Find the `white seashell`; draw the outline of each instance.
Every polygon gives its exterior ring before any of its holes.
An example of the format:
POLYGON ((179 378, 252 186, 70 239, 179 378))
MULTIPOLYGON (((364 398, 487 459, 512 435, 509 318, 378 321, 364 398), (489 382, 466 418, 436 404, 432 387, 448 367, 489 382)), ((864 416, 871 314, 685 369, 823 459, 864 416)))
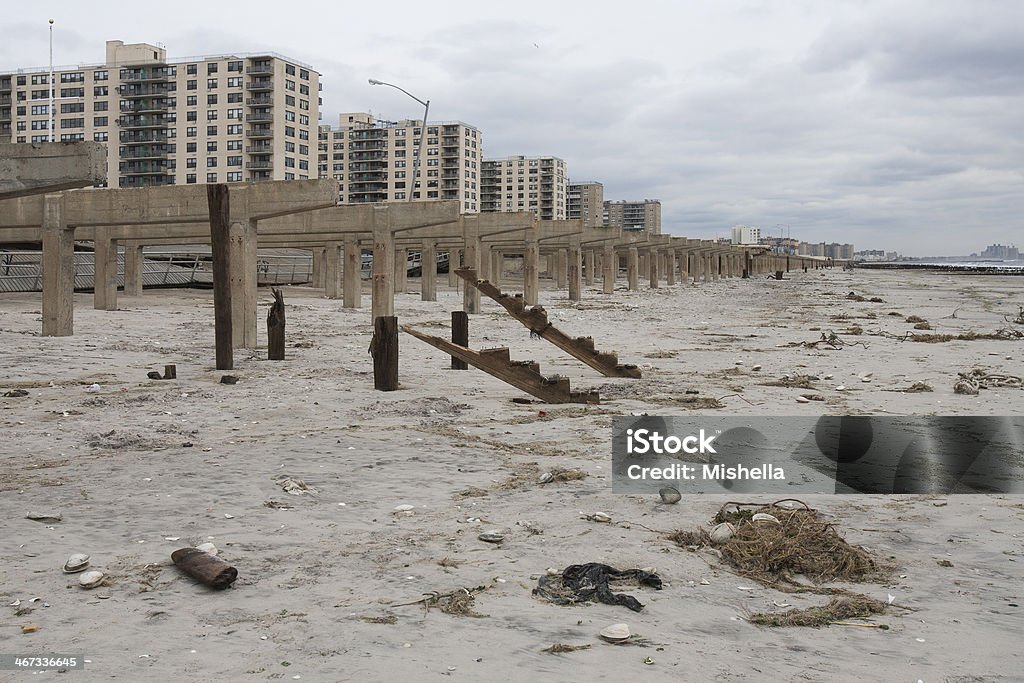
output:
POLYGON ((90 556, 83 554, 78 553, 71 555, 64 565, 63 570, 66 573, 76 573, 85 570, 89 565, 90 556))
POLYGON ((714 526, 709 533, 710 539, 715 543, 724 543, 730 538, 731 538, 735 531, 735 527, 732 523, 725 522, 714 526))
POLYGON ((846 387, 844 385, 840 385, 835 388, 836 391, 842 391, 846 390, 846 387))
POLYGON ((751 521, 755 523, 760 522, 769 522, 777 524, 781 524, 780 520, 774 516, 770 514, 764 513, 756 513, 751 517, 751 521))
POLYGON ((755 371, 759 371, 763 368, 762 367, 761 365, 755 365, 753 366, 752 366, 751 370, 757 372, 755 371))
POLYGON ((601 638, 609 642, 621 642, 627 640, 631 635, 628 625, 624 623, 618 623, 607 626, 599 632, 601 638))
POLYGON ((588 516, 588 520, 603 523, 611 523, 611 516, 605 513, 601 512, 596 512, 588 516))
POLYGON ((213 543, 207 542, 196 546, 196 549, 211 555, 213 556, 217 556, 219 551, 213 543))
POLYGON ((554 478, 553 472, 545 472, 539 477, 538 482, 540 484, 545 484, 551 482, 554 478))
POLYGON ((105 574, 101 571, 95 570, 91 570, 82 574, 79 579, 79 584, 82 588, 89 589, 93 588, 101 584, 105 578, 105 574))
POLYGON ((861 377, 861 381, 866 383, 870 383, 872 380, 873 379, 869 376, 863 376, 865 377, 861 377))
POLYGON ((478 539, 485 542, 492 543, 501 543, 504 539, 504 535, 498 531, 487 531, 479 534, 478 539))
POLYGON ((803 396, 797 396, 795 400, 799 403, 809 403, 810 401, 809 399, 803 396))
POLYGON ((408 504, 397 505, 393 510, 395 512, 406 512, 414 510, 415 506, 408 504))
POLYGON ((679 491, 673 487, 664 487, 659 490, 659 494, 663 503, 670 504, 678 503, 681 499, 681 495, 679 491))

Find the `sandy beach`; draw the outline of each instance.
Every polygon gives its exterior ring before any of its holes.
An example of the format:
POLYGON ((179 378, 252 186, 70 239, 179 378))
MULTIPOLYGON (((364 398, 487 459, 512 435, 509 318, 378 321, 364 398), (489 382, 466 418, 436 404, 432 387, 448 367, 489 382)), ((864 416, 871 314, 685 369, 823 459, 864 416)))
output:
MULTIPOLYGON (((1024 389, 1003 387, 963 396, 952 390, 960 372, 1024 375, 1024 339, 977 339, 924 343, 902 340, 921 317, 937 335, 1024 328, 1011 322, 1024 302, 1024 277, 836 269, 788 274, 786 281, 732 280, 603 294, 589 287, 575 304, 545 281, 541 299, 553 324, 643 368, 641 380, 605 378, 530 333, 490 300, 470 321, 470 347, 509 346, 513 358, 537 360, 543 373, 569 376, 574 390, 599 389, 600 406, 513 403, 529 396, 477 370, 452 371, 446 354, 402 334, 399 392, 373 391, 370 307, 349 311, 314 288, 286 287, 287 361, 266 361, 266 327, 260 324, 261 350, 235 352, 236 385, 220 384, 214 361, 212 293, 204 290, 147 290, 142 298, 120 297, 118 311, 93 311, 91 294, 76 293, 74 337, 41 338, 39 294, 0 296, 0 392, 24 388, 28 396, 0 399, 0 540, 0 654, 74 653, 87 658, 86 671, 63 674, 70 680, 433 680, 603 680, 996 682, 1023 680, 1024 497, 1008 495, 890 496, 821 495, 805 500, 830 520, 845 539, 897 567, 886 581, 844 586, 901 607, 864 621, 889 627, 765 628, 747 622, 749 614, 824 603, 822 595, 781 593, 734 574, 709 549, 689 550, 666 539, 664 532, 705 526, 728 497, 691 495, 665 506, 654 496, 611 493, 611 417, 639 412, 663 415, 1021 415, 1024 389), (539 575, 589 561, 625 568, 656 567, 664 589, 623 588, 646 606, 638 614, 613 604, 557 606, 531 595, 539 575), (185 576, 169 561, 172 550, 209 541, 239 572, 234 587, 218 593, 185 576), (469 616, 411 603, 427 594, 479 588, 469 616), (87 591, 60 568, 72 553, 85 553, 107 577, 103 586, 87 591), (632 645, 609 645, 597 632, 620 621, 642 638, 632 645), (539 484, 539 476, 555 468, 579 470, 583 478, 539 484), (796 374, 816 376, 812 389, 768 385, 796 374), (177 380, 155 381, 145 375, 175 363, 177 380), (291 496, 280 483, 300 479, 315 492, 291 496), (555 643, 592 646, 561 655, 541 651, 555 643), (59 523, 25 519, 35 511, 60 512, 59 523), (504 543, 484 543, 478 534, 501 530, 504 543), (612 523, 585 519, 600 510, 612 523), (825 399, 797 402, 809 390, 825 399), (917 382, 933 391, 903 392, 917 382), (833 333, 838 342, 811 344, 833 333)), ((462 293, 440 285, 437 302, 421 302, 416 279, 395 299, 399 322, 447 338, 451 310, 461 310, 462 293)), ((261 288, 261 321, 273 297, 261 288)), ((0 671, 0 680, 19 680, 27 674, 0 671)))

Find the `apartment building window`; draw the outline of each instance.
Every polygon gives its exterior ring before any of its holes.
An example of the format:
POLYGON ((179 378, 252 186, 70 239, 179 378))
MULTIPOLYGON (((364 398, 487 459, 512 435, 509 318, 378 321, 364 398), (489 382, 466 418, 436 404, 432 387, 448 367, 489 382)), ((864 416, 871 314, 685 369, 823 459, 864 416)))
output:
POLYGON ((84 128, 85 124, 85 118, 69 118, 67 119, 61 119, 61 128, 84 128))
POLYGON ((294 153, 295 149, 295 143, 286 140, 285 145, 285 152, 290 153, 294 153))
POLYGON ((295 66, 290 64, 286 64, 285 69, 286 74, 293 76, 296 74, 296 68, 295 66))
POLYGON ((31 81, 32 79, 32 85, 42 85, 49 84, 49 77, 46 73, 42 75, 33 75, 31 81))
POLYGON ((230 104, 237 104, 242 103, 243 99, 243 93, 229 93, 227 101, 230 104))
POLYGON ((27 82, 26 77, 27 76, 17 76, 17 85, 20 86, 25 86, 27 82))
POLYGON ((187 111, 186 114, 186 120, 189 122, 193 122, 197 121, 197 111, 187 111))
MULTIPOLYGON (((35 120, 31 122, 31 130, 47 130, 49 127, 47 120, 35 120)), ((17 125, 17 130, 21 131, 25 131, 25 121, 19 121, 17 125)))
POLYGON ((207 94, 207 105, 216 105, 218 102, 218 98, 217 94, 207 94))
POLYGON ((105 81, 109 79, 109 72, 106 70, 98 70, 93 72, 93 81, 105 81))
POLYGON ((35 90, 31 92, 31 99, 35 100, 39 99, 40 100, 49 98, 49 90, 35 90))
POLYGON ((285 181, 286 180, 293 180, 295 179, 295 175, 294 173, 286 172, 284 176, 285 181))
POLYGON ((84 72, 75 72, 71 73, 62 73, 60 77, 60 83, 73 83, 84 82, 84 72))
POLYGON ((295 97, 290 95, 286 95, 285 98, 285 102, 286 106, 289 106, 294 107, 295 105, 295 97))
POLYGON ((197 143, 193 142, 188 142, 190 143, 186 143, 186 153, 194 154, 197 150, 197 143))
POLYGON ((308 126, 309 124, 309 119, 308 115, 303 114, 299 116, 299 121, 300 125, 308 126))
POLYGON ((406 197, 406 193, 404 192, 396 192, 395 195, 395 199, 399 200, 407 198, 406 197))
POLYGON ((427 166, 438 166, 439 164, 439 160, 437 159, 427 159, 427 166))
POLYGON ((309 95, 309 89, 308 85, 303 84, 299 84, 299 93, 308 97, 309 95))
POLYGON ((207 151, 210 152, 216 152, 217 150, 218 145, 217 141, 208 141, 207 144, 207 151))
POLYGON ((198 81, 194 79, 191 79, 186 81, 186 90, 198 90, 198 81))
POLYGON ((290 137, 295 137, 295 129, 294 127, 286 126, 285 129, 285 136, 290 137))
MULTIPOLYGON (((31 108, 31 112, 33 116, 45 115, 49 115, 49 105, 33 105, 31 108)), ((19 112, 19 115, 24 115, 24 112, 19 112)))
POLYGON ((108 117, 104 116, 97 116, 99 117, 94 117, 93 122, 93 127, 103 127, 108 125, 108 117))
POLYGON ((344 148, 344 143, 336 143, 338 142, 334 143, 332 148, 335 150, 343 150, 344 148))
POLYGON ((310 75, 309 71, 305 69, 301 69, 299 73, 300 78, 304 80, 309 80, 310 75))
POLYGON ((285 79, 285 89, 289 91, 296 91, 296 84, 294 80, 285 79))
POLYGON ((186 177, 186 183, 189 184, 194 184, 197 182, 196 179, 196 174, 187 174, 186 177))
POLYGON ((101 97, 109 95, 109 90, 108 86, 94 86, 93 90, 94 92, 94 97, 101 97))
POLYGON ((227 80, 227 87, 231 88, 235 87, 240 89, 243 85, 243 77, 229 77, 227 80))
POLYGON ((336 171, 340 171, 344 170, 344 164, 342 163, 337 163, 333 164, 333 170, 336 171))
POLYGON ((193 127, 187 127, 186 130, 186 136, 189 137, 196 137, 197 135, 197 127, 191 126, 193 127))
POLYGON ((397 168, 405 168, 407 163, 403 160, 399 160, 394 162, 394 167, 397 168))
POLYGON ((207 168, 217 167, 218 163, 217 157, 207 157, 206 164, 207 168))
POLYGON ((243 118, 242 113, 242 108, 237 108, 233 109, 229 109, 227 112, 227 119, 236 119, 240 120, 243 118))
POLYGON ((229 61, 227 64, 227 72, 236 72, 241 73, 243 70, 243 61, 229 61))
POLYGON ((214 62, 207 62, 207 73, 210 74, 217 73, 219 68, 218 63, 214 62))
POLYGON ((209 184, 213 184, 217 182, 217 173, 215 172, 209 172, 211 173, 207 173, 207 183, 209 184))
POLYGON ((100 142, 104 142, 108 141, 108 132, 105 131, 101 132, 94 132, 94 141, 100 142))
POLYGON ((285 157, 284 163, 285 167, 290 168, 294 168, 295 166, 295 159, 291 157, 285 157))
POLYGON ((243 127, 242 124, 233 124, 227 126, 226 131, 226 135, 242 135, 243 131, 243 127))
POLYGON ((59 137, 61 142, 73 142, 84 141, 84 133, 73 133, 71 134, 63 134, 59 137))
POLYGON ((397 158, 404 158, 406 155, 406 151, 404 150, 396 150, 393 155, 397 158))
POLYGON ((303 159, 299 159, 299 169, 302 170, 308 170, 308 161, 303 159))
POLYGON ((226 175, 226 182, 242 182, 242 172, 237 171, 235 172, 228 172, 226 175))
POLYGON ((227 166, 233 166, 242 167, 242 156, 227 156, 227 166))
POLYGON ((217 120, 218 116, 218 110, 212 109, 207 111, 207 120, 212 121, 217 120))
POLYGON ((299 154, 303 156, 308 156, 309 153, 309 149, 308 145, 301 145, 300 143, 299 148, 299 154))
POLYGON ((207 136, 216 136, 217 134, 217 126, 213 125, 215 126, 207 126, 207 136))
POLYGON ((299 139, 302 140, 308 141, 309 139, 309 131, 305 129, 300 129, 299 132, 299 139))
POLYGON ((186 161, 186 167, 192 169, 196 168, 197 166, 197 159, 195 158, 187 158, 186 161))
POLYGON ((186 71, 187 75, 196 75, 198 71, 198 64, 188 64, 186 67, 186 71))
POLYGON ((308 100, 304 100, 300 99, 299 102, 299 109, 308 111, 309 109, 309 104, 308 100))
POLYGON ((207 80, 207 89, 216 89, 217 87, 217 79, 215 78, 211 78, 207 80))
POLYGON ((284 117, 285 121, 294 122, 296 118, 295 112, 291 111, 285 111, 284 117))
POLYGON ((243 144, 241 140, 229 140, 226 144, 226 149, 230 151, 239 151, 243 149, 243 144))
POLYGON ((85 107, 84 103, 81 102, 77 103, 71 103, 61 104, 61 113, 79 113, 85 111, 85 107))

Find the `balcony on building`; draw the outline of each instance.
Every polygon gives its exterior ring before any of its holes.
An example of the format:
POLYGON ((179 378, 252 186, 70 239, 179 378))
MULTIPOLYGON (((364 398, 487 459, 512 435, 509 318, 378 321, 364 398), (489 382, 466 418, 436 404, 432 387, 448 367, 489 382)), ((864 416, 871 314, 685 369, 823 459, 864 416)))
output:
POLYGON ((123 175, 119 177, 119 186, 123 188, 138 188, 160 186, 172 185, 174 180, 172 175, 123 175))
POLYGON ((271 171, 253 171, 250 175, 249 179, 253 182, 269 181, 273 179, 273 175, 271 171))
POLYGON ((168 139, 168 134, 166 129, 149 129, 147 130, 133 130, 121 131, 119 135, 119 140, 121 144, 128 145, 140 145, 154 143, 166 143, 168 139))
POLYGON ((134 99, 120 103, 120 111, 123 113, 134 113, 138 114, 145 113, 165 113, 169 111, 169 107, 167 99, 162 97, 149 97, 141 99, 134 99))
POLYGON ((123 114, 118 119, 118 125, 123 128, 130 129, 167 128, 167 117, 161 114, 123 114))
POLYGON ((161 144, 143 145, 127 148, 119 155, 123 159, 136 159, 140 160, 165 158, 168 153, 167 145, 161 144))
POLYGON ((132 175, 166 175, 168 170, 166 160, 154 160, 150 161, 136 161, 122 162, 118 165, 120 174, 125 176, 132 175))
POLYGON ((272 60, 260 60, 252 62, 252 64, 246 68, 246 73, 252 75, 272 75, 274 72, 272 60))
POLYGON ((349 150, 354 151, 377 150, 387 149, 387 140, 383 139, 373 140, 353 141, 349 143, 349 150))
POLYGON ((154 82, 167 81, 170 77, 170 72, 167 66, 142 66, 138 67, 130 67, 122 68, 120 72, 120 77, 123 82, 132 83, 154 82))
POLYGON ((246 169, 251 170, 269 170, 273 168, 273 163, 270 156, 262 157, 252 157, 250 161, 246 162, 246 169))
POLYGON ((246 137, 252 139, 268 139, 273 137, 273 131, 270 126, 256 125, 246 131, 246 137))
POLYGON ((259 91, 269 91, 273 90, 273 81, 269 78, 255 78, 248 82, 246 87, 250 91, 258 92, 259 91))
POLYGON ((273 122, 273 115, 269 109, 265 111, 258 111, 246 115, 246 122, 273 122))
POLYGON ((273 147, 272 143, 266 142, 264 143, 255 143, 246 147, 246 152, 250 154, 271 154, 273 151, 273 147))
POLYGON ((363 152, 353 152, 348 155, 349 160, 356 161, 364 161, 383 160, 388 158, 388 155, 386 151, 367 151, 363 152))
POLYGON ((273 97, 269 94, 257 95, 246 99, 247 106, 254 106, 258 107, 263 106, 269 106, 273 104, 273 97))
POLYGON ((381 160, 365 161, 357 163, 350 163, 348 167, 350 171, 381 171, 388 168, 388 163, 386 159, 381 160))

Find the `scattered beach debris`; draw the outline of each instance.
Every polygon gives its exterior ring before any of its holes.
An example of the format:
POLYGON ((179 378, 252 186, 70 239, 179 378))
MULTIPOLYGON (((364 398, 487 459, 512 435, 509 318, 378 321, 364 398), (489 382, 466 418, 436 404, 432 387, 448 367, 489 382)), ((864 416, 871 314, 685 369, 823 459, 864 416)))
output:
POLYGON ((851 346, 860 345, 867 349, 867 345, 863 341, 851 342, 844 341, 834 332, 830 331, 827 335, 824 331, 818 340, 808 341, 792 342, 782 345, 784 347, 801 347, 817 349, 819 344, 823 344, 833 349, 840 349, 847 346, 851 346))
POLYGON ((279 476, 276 480, 282 490, 291 495, 300 495, 307 494, 316 495, 318 491, 314 488, 309 486, 301 479, 284 476, 279 476))
POLYGON ((953 567, 954 565, 952 562, 946 559, 942 559, 937 561, 937 565, 941 567, 953 567))
POLYGON ((584 514, 584 518, 590 521, 601 523, 610 523, 612 520, 611 516, 606 513, 602 512, 596 512, 589 514, 584 514))
POLYGON ((917 334, 908 331, 903 335, 897 335, 881 330, 866 333, 872 336, 879 336, 896 340, 929 343, 941 343, 953 341, 998 340, 1011 340, 1024 339, 1024 332, 1008 328, 1001 328, 991 333, 980 333, 972 331, 956 334, 917 334))
POLYGON ((763 383, 760 385, 765 386, 810 389, 815 389, 814 381, 818 379, 818 376, 800 374, 790 375, 786 374, 777 380, 763 383))
POLYGON ((407 606, 421 603, 428 614, 431 607, 436 607, 446 614, 479 618, 489 616, 474 611, 475 599, 477 594, 487 590, 488 586, 482 585, 470 589, 462 588, 446 593, 434 591, 427 593, 420 599, 395 605, 393 607, 407 606))
POLYGON ((629 595, 611 593, 611 582, 630 582, 635 585, 652 587, 658 590, 662 589, 662 579, 655 573, 645 571, 641 569, 619 570, 608 565, 597 563, 570 565, 559 574, 552 575, 546 574, 539 578, 537 587, 533 591, 534 595, 559 605, 571 605, 596 600, 606 604, 625 606, 636 613, 643 609, 643 605, 635 598, 629 595))
POLYGON ((676 488, 670 487, 664 487, 659 490, 659 495, 662 502, 666 504, 677 504, 681 499, 681 494, 676 488))
POLYGON ((219 380, 221 384, 232 385, 236 384, 238 381, 238 377, 233 375, 223 375, 219 380))
POLYGON ((495 544, 499 544, 504 541, 505 537, 500 531, 494 530, 483 532, 478 535, 478 539, 485 542, 495 544))
MULTIPOLYGON (((775 627, 800 626, 819 627, 837 623, 852 618, 862 618, 885 613, 888 605, 885 603, 863 595, 850 595, 832 598, 826 605, 800 609, 794 609, 778 613, 754 613, 747 616, 747 621, 757 625, 775 627)), ((869 624, 855 624, 887 630, 889 627, 869 624)), ((847 622, 838 625, 854 625, 847 622)))
POLYGON ((219 552, 218 548, 211 542, 205 542, 196 546, 196 549, 211 555, 217 556, 219 552))
POLYGON ((90 560, 90 556, 82 553, 76 553, 71 555, 64 565, 63 568, 64 573, 77 573, 83 571, 89 566, 90 560))
POLYGON ((797 396, 795 400, 800 403, 809 403, 810 401, 811 400, 803 396, 797 396))
POLYGON ((102 584, 107 576, 102 571, 94 570, 83 572, 79 578, 79 586, 85 589, 92 589, 102 584))
POLYGON ((389 614, 388 615, 378 616, 364 616, 360 617, 360 620, 367 623, 382 624, 391 625, 397 623, 397 616, 389 614))
POLYGON ((590 649, 593 647, 589 644, 579 645, 574 645, 559 643, 555 643, 548 647, 541 650, 541 652, 553 654, 558 654, 590 649))
POLYGON ((910 315, 905 318, 905 322, 913 324, 914 323, 919 323, 928 322, 923 318, 916 315, 910 315))
POLYGON ((627 624, 623 623, 616 623, 603 628, 599 633, 600 638, 608 642, 616 643, 628 640, 632 634, 627 624))
POLYGON ((931 386, 923 382, 916 382, 905 388, 901 389, 887 389, 884 391, 891 391, 903 393, 916 393, 933 392, 934 390, 931 386))
POLYGON ((58 522, 62 521, 62 513, 58 512, 33 512, 26 513, 26 518, 30 520, 44 522, 58 522))
POLYGON ((567 469, 555 468, 542 474, 538 479, 538 483, 542 485, 550 483, 572 481, 585 479, 587 475, 584 471, 577 469, 567 469))
POLYGON ((801 501, 789 499, 768 504, 729 502, 720 508, 713 521, 716 525, 709 533, 702 530, 696 532, 678 531, 668 535, 668 539, 683 547, 711 545, 721 553, 721 558, 740 575, 781 591, 814 590, 818 584, 837 580, 855 582, 883 576, 885 572, 866 549, 848 544, 836 531, 833 524, 823 521, 816 511, 801 501), (754 515, 773 516, 779 523, 754 523, 754 515), (799 581, 798 577, 805 577, 816 585, 809 586, 799 581), (782 504, 796 501, 802 507, 789 507, 782 504))
POLYGON ((1011 320, 1008 319, 1007 316, 1004 316, 1004 320, 1017 324, 1024 325, 1024 306, 1018 305, 1019 310, 1017 315, 1015 319, 1011 320))
POLYGON ((84 390, 88 393, 99 393, 101 390, 101 385, 94 383, 90 385, 84 390))
POLYGON ((204 584, 217 589, 224 589, 229 587, 237 578, 238 573, 236 569, 220 558, 197 548, 188 547, 175 550, 171 555, 172 561, 183 572, 204 584))
POLYGON ((807 393, 799 395, 801 396, 809 401, 824 401, 826 400, 824 396, 819 394, 810 394, 807 393))
POLYGON ((959 378, 954 385, 954 392, 958 394, 977 395, 981 389, 1004 388, 1024 388, 1024 380, 1020 377, 1007 374, 990 372, 981 368, 976 368, 968 372, 957 373, 959 378))
POLYGON ((24 397, 29 395, 29 391, 22 389, 13 389, 8 391, 4 392, 3 397, 7 398, 11 398, 24 397))

